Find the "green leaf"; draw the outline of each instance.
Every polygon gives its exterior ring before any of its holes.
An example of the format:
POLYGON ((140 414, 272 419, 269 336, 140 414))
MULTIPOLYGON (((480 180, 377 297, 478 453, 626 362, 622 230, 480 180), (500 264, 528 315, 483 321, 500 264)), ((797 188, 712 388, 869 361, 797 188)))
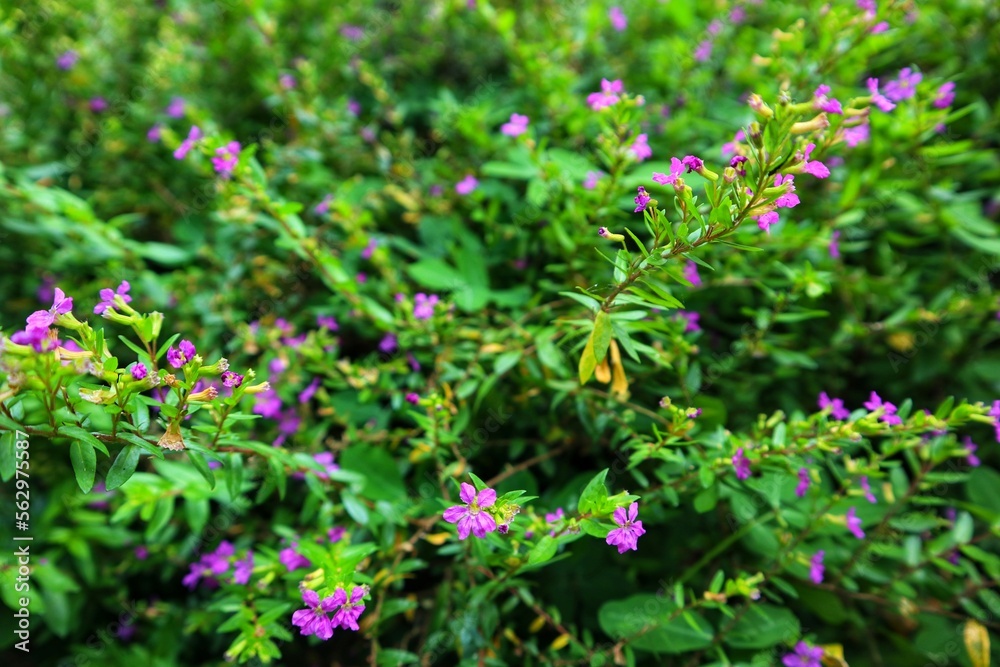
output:
POLYGON ((406 269, 410 276, 421 285, 430 289, 451 291, 465 287, 465 281, 462 275, 454 268, 442 260, 430 258, 409 265, 406 269))
POLYGON ((545 534, 531 550, 528 557, 528 565, 534 565, 548 561, 556 554, 558 547, 558 541, 551 536, 545 534))
POLYGON ((89 493, 94 484, 96 471, 96 452, 94 447, 88 443, 83 441, 73 441, 70 446, 70 456, 73 469, 79 486, 84 493, 89 493))
POLYGON ((611 338, 612 330, 611 320, 603 310, 596 313, 594 328, 591 335, 593 342, 593 350, 597 363, 601 363, 606 357, 611 338))
POLYGON ((16 463, 17 459, 15 454, 17 437, 15 431, 5 431, 0 434, 0 478, 5 482, 10 480, 15 474, 16 463))
POLYGON ((128 442, 140 448, 157 458, 164 459, 164 452, 162 448, 148 441, 141 437, 131 433, 125 432, 121 432, 117 435, 120 439, 128 442))
POLYGON ((578 370, 580 384, 583 385, 590 379, 598 363, 594 351, 594 338, 592 333, 585 346, 580 358, 578 370))
POLYGON ((676 654, 708 648, 711 644, 714 636, 714 629, 703 617, 693 612, 678 613, 678 608, 673 600, 667 597, 650 594, 638 594, 625 599, 605 603, 599 610, 598 619, 602 630, 615 640, 630 638, 628 644, 636 649, 661 653, 676 654))
POLYGON ((69 424, 63 425, 59 428, 60 434, 69 437, 74 440, 81 441, 89 444, 96 449, 103 452, 106 455, 110 455, 105 445, 93 435, 84 429, 76 425, 69 424))
POLYGON ((371 500, 399 501, 407 496, 402 476, 399 471, 395 457, 384 449, 369 445, 355 444, 342 453, 339 463, 343 470, 355 472, 365 479, 361 495, 371 500))
POLYGON ((205 457, 200 453, 188 450, 188 456, 196 470, 204 477, 208 484, 210 489, 214 489, 216 484, 215 476, 211 469, 207 464, 205 457))
POLYGON ((1000 473, 990 468, 978 467, 973 470, 966 485, 967 493, 970 501, 995 513, 1000 514, 1000 473))
POLYGON ((609 470, 606 469, 595 475, 582 492, 578 505, 578 513, 583 514, 592 513, 602 506, 608 498, 608 493, 605 484, 605 480, 609 470))
POLYGON ((763 649, 782 643, 789 643, 800 636, 800 624, 794 614, 788 609, 767 604, 752 604, 743 616, 739 618, 725 637, 725 643, 734 648, 747 649, 763 649))
POLYGON ((119 487, 123 484, 132 476, 136 469, 141 452, 140 448, 134 445, 127 445, 119 453, 107 475, 106 482, 106 489, 111 490, 119 487))

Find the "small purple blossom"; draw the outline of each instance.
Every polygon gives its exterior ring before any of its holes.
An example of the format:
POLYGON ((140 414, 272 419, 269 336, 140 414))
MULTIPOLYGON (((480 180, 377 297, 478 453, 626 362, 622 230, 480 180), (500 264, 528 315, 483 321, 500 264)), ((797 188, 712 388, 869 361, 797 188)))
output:
POLYGON ((211 159, 212 164, 214 169, 222 178, 226 179, 230 178, 239 161, 239 154, 241 150, 241 144, 236 141, 232 141, 224 146, 218 148, 215 155, 211 159))
POLYGON ((825 553, 823 550, 819 550, 810 560, 810 567, 809 576, 811 581, 816 584, 822 583, 824 576, 824 572, 825 568, 823 562, 825 553))
POLYGON ((256 395, 252 412, 260 415, 266 418, 275 419, 279 416, 282 408, 282 403, 276 391, 272 387, 256 395))
POLYGON ((731 460, 734 467, 737 479, 744 480, 751 476, 750 460, 744 455, 744 449, 740 446, 736 451, 731 460))
POLYGON ((479 182, 473 175, 469 174, 456 184, 454 189, 457 194, 465 196, 473 192, 478 186, 479 182))
POLYGON ((420 400, 420 396, 414 392, 410 392, 406 394, 405 399, 408 402, 414 405, 418 404, 420 400))
POLYGON ((816 177, 822 179, 826 178, 830 176, 830 170, 826 165, 819 161, 810 161, 809 158, 815 147, 815 143, 808 143, 803 152, 796 155, 802 160, 803 171, 816 177))
POLYGON ((108 104, 106 99, 100 96, 95 97, 90 99, 88 105, 91 111, 95 113, 100 113, 108 109, 108 104))
POLYGON ((135 381, 142 380, 146 378, 148 374, 148 368, 144 364, 140 363, 136 363, 131 369, 131 375, 135 381))
POLYGON ((610 531, 606 538, 606 544, 616 546, 620 555, 629 550, 637 550, 637 541, 645 532, 641 521, 637 520, 638 512, 638 502, 632 502, 628 509, 627 514, 625 508, 621 507, 616 508, 613 515, 613 521, 620 527, 610 531))
POLYGON ((321 382, 321 378, 315 377, 306 388, 301 391, 298 397, 298 403, 303 404, 309 402, 315 394, 320 386, 321 382))
POLYGON ((644 161, 654 154, 648 144, 648 135, 644 133, 637 135, 635 140, 628 149, 628 152, 640 162, 644 161))
POLYGON ((877 503, 877 499, 872 492, 870 484, 867 475, 860 477, 860 485, 866 499, 869 502, 874 504, 877 503))
POLYGON ((862 520, 856 516, 856 511, 854 507, 848 509, 846 516, 846 523, 849 531, 858 539, 865 539, 865 534, 862 528, 862 520))
POLYGON ((236 562, 233 579, 235 583, 242 585, 247 584, 250 580, 253 568, 253 552, 248 550, 245 558, 236 562))
POLYGON ((556 511, 551 513, 546 513, 544 518, 545 518, 546 523, 555 523, 563 519, 565 515, 563 508, 556 508, 556 511))
POLYGON ((839 398, 830 398, 826 392, 820 392, 818 402, 821 411, 831 407, 831 416, 835 419, 840 420, 847 419, 851 414, 844 406, 843 400, 839 398))
POLYGON ((379 343, 378 348, 382 353, 390 354, 398 349, 397 337, 391 333, 387 333, 379 343))
POLYGON ((221 378, 224 386, 231 389, 238 388, 242 383, 244 379, 244 375, 242 375, 228 370, 222 373, 221 378))
POLYGON ((831 235, 831 239, 828 247, 828 251, 832 259, 840 259, 839 239, 841 235, 841 230, 834 230, 831 235))
POLYGON ((338 542, 343 538, 346 533, 346 529, 342 526, 336 526, 330 528, 327 532, 327 537, 330 543, 334 543, 338 542))
POLYGON ((821 667, 821 659, 824 654, 824 650, 820 647, 811 647, 806 643, 801 641, 796 644, 793 653, 788 654, 783 657, 782 662, 785 667, 821 667))
POLYGON ((637 195, 634 199, 636 206, 634 212, 638 213, 644 211, 650 200, 650 197, 643 186, 638 186, 637 195))
POLYGON ((420 320, 427 320, 433 318, 435 305, 440 301, 438 295, 427 295, 423 293, 417 293, 414 297, 414 303, 413 314, 415 319, 420 320))
POLYGON ((180 118, 184 116, 186 104, 184 98, 175 95, 171 100, 165 110, 167 115, 172 118, 180 118))
POLYGON ((196 126, 191 126, 188 136, 174 152, 173 155, 178 160, 184 159, 188 153, 193 147, 196 141, 202 138, 203 135, 200 129, 196 126))
POLYGON ((809 472, 807 468, 803 467, 798 470, 798 483, 795 490, 796 497, 802 497, 806 494, 811 483, 809 472))
POLYGON ((588 190, 592 190, 596 188, 598 182, 604 174, 600 171, 588 171, 582 187, 588 190))
POLYGON ((623 83, 621 80, 609 81, 606 79, 602 79, 601 84, 601 91, 589 94, 587 98, 587 104, 595 111, 615 105, 620 101, 620 95, 623 91, 623 83))
POLYGON ((694 311, 678 310, 676 314, 677 319, 683 320, 685 323, 684 333, 690 333, 702 331, 702 329, 699 324, 700 314, 694 311))
POLYGON ((884 412, 879 418, 888 425, 897 425, 902 424, 902 420, 896 415, 897 408, 892 402, 883 402, 876 392, 872 391, 870 395, 870 400, 864 403, 864 407, 870 411, 874 412, 880 408, 884 408, 884 412))
POLYGON ((775 211, 770 211, 755 218, 759 228, 769 234, 770 232, 770 227, 779 221, 779 214, 775 211))
POLYGON ((314 635, 324 641, 332 637, 334 629, 331 619, 326 614, 332 612, 339 606, 335 596, 326 597, 322 601, 314 590, 302 589, 302 595, 303 602, 308 608, 295 611, 292 617, 292 624, 300 628, 300 635, 314 635))
POLYGON ((795 194, 796 190, 793 175, 787 175, 783 177, 781 174, 776 174, 773 186, 778 187, 784 186, 785 190, 774 202, 778 208, 792 208, 796 206, 800 203, 799 197, 795 194))
POLYGON ((192 360, 196 353, 195 346, 189 341, 183 340, 179 343, 178 348, 170 347, 167 352, 167 359, 169 364, 173 367, 179 369, 192 360))
POLYGON ((698 287, 702 286, 703 282, 699 274, 697 263, 691 260, 688 260, 685 265, 683 271, 683 275, 686 280, 691 283, 693 287, 698 287))
POLYGON ((697 172, 701 172, 704 166, 703 160, 693 155, 687 155, 681 161, 682 165, 687 168, 687 173, 697 172))
POLYGON ((694 59, 699 62, 706 62, 711 56, 713 47, 713 43, 711 39, 706 39, 699 43, 693 52, 694 59))
POLYGON ((64 71, 67 71, 73 68, 79 59, 79 53, 71 49, 64 52, 57 57, 56 62, 58 68, 64 71))
POLYGON ((292 545, 280 551, 279 556, 279 560, 290 572, 301 568, 308 568, 311 564, 307 558, 297 552, 295 548, 298 543, 292 543, 292 545))
POLYGON ((664 185, 671 184, 675 184, 677 180, 683 173, 685 166, 681 160, 675 157, 672 157, 670 171, 669 175, 661 173, 655 172, 652 175, 652 180, 657 183, 664 185))
POLYGON ((966 436, 963 441, 963 445, 967 451, 967 459, 971 467, 979 467, 982 463, 975 453, 978 449, 978 445, 973 442, 969 436, 966 436))
POLYGON ((723 158, 724 157, 736 152, 736 150, 738 143, 746 139, 745 132, 741 129, 735 133, 732 143, 731 141, 723 145, 721 150, 723 158))
POLYGON ((878 108, 884 112, 892 111, 896 105, 890 100, 879 92, 879 80, 876 78, 869 78, 867 81, 867 85, 871 94, 872 101, 878 108))
POLYGON ((115 297, 118 296, 126 303, 132 302, 132 298, 128 294, 131 285, 128 282, 123 280, 114 292, 108 288, 101 289, 99 293, 101 300, 95 307, 93 312, 96 314, 103 314, 106 310, 115 308, 115 297))
POLYGON ((362 27, 350 24, 343 24, 339 31, 342 36, 351 41, 359 41, 364 37, 365 33, 362 27))
POLYGON ((347 105, 348 112, 352 115, 356 117, 361 113, 361 107, 360 103, 353 99, 349 99, 347 105))
POLYGON ((1000 400, 996 400, 993 404, 991 409, 988 415, 993 417, 995 421, 995 425, 996 437, 997 441, 1000 442, 1000 400))
POLYGON ((317 315, 316 321, 319 328, 324 328, 330 331, 339 331, 339 326, 336 320, 333 316, 329 316, 317 315))
POLYGON ((487 534, 496 530, 497 526, 493 517, 482 509, 491 506, 496 502, 497 494, 493 489, 486 488, 476 493, 475 487, 467 483, 461 483, 460 498, 466 504, 453 506, 444 511, 443 518, 447 523, 457 523, 457 529, 458 535, 461 540, 467 539, 470 533, 479 538, 483 538, 487 534))
POLYGON ((739 176, 746 177, 747 173, 745 164, 749 161, 747 157, 738 155, 730 160, 729 166, 733 168, 739 176))
POLYGON ((621 32, 627 28, 628 23, 625 15, 621 8, 617 6, 613 6, 609 11, 608 15, 611 22, 612 26, 616 31, 621 32))
POLYGON ((834 98, 829 98, 828 96, 831 90, 830 87, 824 84, 819 86, 814 93, 814 104, 816 109, 832 114, 843 114, 842 104, 834 98))
POLYGON ((160 123, 155 123, 149 130, 147 133, 147 140, 151 143, 158 143, 161 139, 162 127, 160 123))
POLYGON ((527 131, 527 127, 529 123, 529 116, 520 114, 512 113, 508 122, 503 124, 501 128, 501 133, 511 137, 516 137, 527 131))
POLYGON ((297 82, 294 76, 288 73, 282 73, 279 77, 279 86, 284 90, 293 90, 296 86, 297 82))
POLYGON ((940 109, 944 109, 948 107, 953 103, 955 96, 955 90, 956 84, 953 82, 947 82, 942 84, 937 91, 936 96, 933 102, 933 107, 940 109))
POLYGON ((316 215, 325 215, 328 211, 333 198, 332 194, 326 194, 319 204, 318 204, 312 209, 316 215))
POLYGON ((853 126, 842 128, 842 134, 843 138, 847 145, 852 148, 868 140, 870 136, 870 125, 867 121, 853 126))
POLYGON ((356 631, 360 629, 357 620, 365 609, 365 605, 360 603, 367 591, 367 587, 359 586, 353 589, 349 601, 345 589, 338 588, 334 593, 334 601, 339 607, 332 619, 332 626, 356 631))
POLYGON ((914 97, 916 90, 916 86, 922 79, 922 73, 911 71, 911 68, 905 68, 900 71, 897 79, 886 84, 885 89, 885 96, 894 101, 897 102, 914 97))
POLYGON ((146 560, 149 554, 149 550, 145 545, 140 545, 134 548, 134 554, 138 560, 146 560))
POLYGON ((374 238, 370 238, 366 246, 361 253, 361 257, 365 259, 370 259, 378 246, 378 241, 374 238))

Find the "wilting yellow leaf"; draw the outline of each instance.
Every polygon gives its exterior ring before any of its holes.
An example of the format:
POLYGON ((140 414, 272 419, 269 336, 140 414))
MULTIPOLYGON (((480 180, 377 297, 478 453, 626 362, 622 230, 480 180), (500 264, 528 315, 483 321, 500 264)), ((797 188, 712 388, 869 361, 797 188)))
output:
POLYGON ((607 358, 595 366, 594 375, 599 382, 606 384, 611 381, 611 373, 607 358))
POLYGON ((505 346, 499 343, 489 343, 482 346, 480 350, 481 354, 496 354, 505 351, 505 346))
POLYGON ((550 646, 550 650, 558 650, 564 647, 569 643, 570 639, 570 634, 562 634, 554 640, 550 646))
POLYGON ((544 627, 545 623, 545 618, 539 615, 531 624, 529 627, 529 631, 533 633, 537 633, 544 627))
POLYGON ((908 332, 897 332, 888 336, 887 343, 896 350, 902 352, 908 352, 914 348, 914 335, 908 332))
POLYGON ((610 353, 613 372, 613 380, 611 388, 612 395, 618 398, 624 399, 628 397, 629 391, 629 384, 621 360, 620 352, 618 347, 616 341, 612 340, 610 344, 610 353))
POLYGON ((443 532, 441 533, 433 534, 429 534, 424 537, 424 539, 434 545, 439 546, 443 544, 451 537, 451 533, 447 532, 443 532))
POLYGON ((977 621, 973 619, 969 619, 965 625, 963 635, 965 645, 973 667, 990 667, 990 641, 987 629, 977 621))
POLYGON ((166 432, 162 435, 157 444, 161 447, 173 451, 178 451, 186 449, 179 427, 175 422, 171 422, 168 426, 166 432))
POLYGON ((820 645, 824 652, 822 659, 822 664, 826 667, 849 667, 848 663, 844 660, 843 653, 843 647, 839 644, 829 644, 825 645, 820 645))
POLYGON ((516 645, 520 645, 522 643, 515 633, 512 629, 508 627, 504 630, 503 635, 510 641, 516 645))

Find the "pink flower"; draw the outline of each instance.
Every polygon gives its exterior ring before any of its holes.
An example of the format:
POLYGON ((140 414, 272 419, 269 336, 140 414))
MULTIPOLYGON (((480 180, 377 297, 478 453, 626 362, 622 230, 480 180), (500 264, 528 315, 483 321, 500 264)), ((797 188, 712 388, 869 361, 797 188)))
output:
POLYGON ((690 333, 697 332, 702 330, 699 324, 700 314, 694 311, 678 310, 676 314, 677 318, 685 321, 685 326, 684 333, 690 333))
POLYGON ((476 189, 479 183, 475 177, 469 174, 455 185, 455 192, 460 195, 468 195, 476 189))
POLYGON ((949 107, 953 103, 955 96, 954 92, 956 85, 954 82, 946 82, 939 87, 932 105, 936 108, 941 109, 949 107))
POLYGON ((188 136, 174 152, 174 158, 180 160, 184 158, 198 140, 202 138, 203 135, 200 129, 196 126, 192 126, 189 132, 188 136))
POLYGON ((432 318, 434 314, 434 306, 439 302, 439 297, 433 294, 429 296, 423 293, 417 293, 414 298, 414 305, 413 314, 416 320, 427 320, 432 318))
POLYGON ((497 526, 493 517, 482 509, 491 506, 496 502, 497 494, 493 489, 486 488, 476 493, 475 487, 467 483, 461 483, 460 499, 467 504, 453 506, 444 511, 443 518, 447 523, 457 523, 458 536, 462 540, 467 539, 470 533, 479 538, 483 538, 488 533, 495 531, 497 526))
POLYGON ((333 597, 335 602, 339 607, 332 619, 332 624, 334 628, 338 627, 355 631, 359 631, 358 619, 365 608, 365 604, 359 604, 367 592, 367 587, 359 586, 354 588, 348 601, 346 591, 341 588, 336 589, 333 597))
POLYGON ((600 92, 591 93, 587 98, 588 105, 595 111, 612 106, 620 101, 619 93, 623 92, 623 84, 621 80, 609 81, 606 79, 602 79, 600 92))
POLYGON ((315 394, 320 386, 321 382, 319 377, 313 379, 309 385, 298 395, 298 403, 303 404, 309 402, 315 394))
POLYGON ((811 647, 804 642, 800 641, 796 645, 793 653, 785 655, 782 660, 782 664, 786 667, 821 667, 821 659, 825 653, 822 647, 811 647))
POLYGON ((818 402, 820 409, 832 408, 831 415, 834 419, 841 420, 846 419, 850 416, 850 412, 845 408, 842 399, 838 398, 831 399, 826 392, 821 392, 819 396, 818 402))
POLYGON ((89 101, 89 107, 91 111, 95 113, 99 113, 105 111, 108 107, 108 102, 102 97, 98 96, 93 98, 89 101))
POLYGON ((79 59, 79 54, 74 50, 67 50, 58 57, 56 61, 57 67, 62 70, 67 71, 73 67, 79 59))
POLYGON ((744 454, 744 448, 739 447, 731 460, 734 467, 737 479, 744 480, 751 476, 751 469, 749 460, 744 454))
POLYGON ((279 83, 280 87, 284 90, 289 90, 294 89, 297 83, 295 78, 292 74, 284 73, 279 76, 279 83))
POLYGON ((674 184, 684 171, 685 166, 681 160, 675 157, 671 157, 670 175, 654 172, 652 176, 653 181, 663 185, 674 184))
POLYGON ((624 31, 627 27, 627 19, 620 7, 614 6, 609 11, 609 18, 614 29, 619 32, 624 31))
POLYGON ((420 400, 420 396, 414 392, 410 392, 406 394, 405 399, 408 402, 414 405, 418 404, 420 400))
POLYGON ((902 424, 902 420, 896 415, 897 407, 890 402, 883 402, 876 392, 872 391, 870 395, 870 400, 864 403, 864 407, 873 412, 881 408, 885 411, 878 417, 888 425, 897 425, 902 424))
POLYGON ((161 133, 162 127, 158 122, 151 127, 147 133, 147 140, 152 143, 158 143, 161 138, 161 133))
POLYGON ((694 286, 699 288, 703 283, 698 271, 698 266, 693 260, 688 260, 683 270, 684 278, 694 286))
POLYGON ((713 44, 709 38, 699 43, 693 53, 695 60, 699 62, 706 62, 710 57, 712 52, 713 44))
POLYGON ((650 197, 643 186, 638 186, 637 195, 634 199, 636 206, 633 212, 640 212, 644 211, 650 200, 650 197))
POLYGON ((588 171, 583 186, 585 189, 592 190, 596 188, 598 182, 603 175, 603 172, 597 171, 588 171))
POLYGON ((180 118, 184 116, 185 110, 185 100, 181 97, 174 96, 171 100, 165 110, 166 114, 170 117, 175 118, 180 118))
POLYGON ((879 92, 879 82, 877 78, 869 78, 867 81, 867 85, 870 91, 873 103, 883 111, 886 112, 892 111, 896 105, 879 92))
POLYGON ((647 159, 653 155, 652 151, 647 142, 648 138, 647 134, 643 133, 638 135, 632 145, 628 148, 628 152, 636 158, 640 162, 647 159))
POLYGON ((772 211, 763 214, 755 218, 759 228, 769 234, 769 229, 771 225, 776 224, 779 220, 779 213, 772 211))
POLYGON ((831 235, 831 239, 828 248, 830 256, 834 259, 840 259, 839 240, 841 234, 840 230, 834 230, 831 235))
POLYGON ((103 314, 106 310, 115 308, 115 297, 118 296, 126 303, 131 302, 132 298, 128 294, 131 285, 128 282, 123 280, 115 291, 107 288, 100 290, 100 295, 101 301, 95 307, 93 312, 96 314, 103 314))
POLYGON ((727 143, 722 146, 722 156, 725 157, 736 152, 736 148, 738 143, 746 139, 744 131, 742 130, 737 131, 732 142, 727 143))
POLYGON ((824 84, 818 87, 814 93, 814 104, 816 109, 832 114, 842 114, 843 110, 840 102, 833 98, 829 98, 830 87, 824 84))
POLYGON ((830 176, 830 171, 822 162, 809 160, 810 155, 815 148, 815 143, 808 143, 803 152, 796 155, 801 159, 803 163, 802 167, 804 172, 821 179, 826 178, 830 176))
POLYGON ((144 364, 140 363, 136 363, 131 369, 130 373, 134 380, 142 380, 146 378, 148 374, 148 368, 144 364))
POLYGON ((781 174, 776 174, 774 182, 774 187, 784 186, 786 191, 775 200, 775 205, 779 208, 787 207, 791 208, 796 206, 801 202, 795 193, 796 189, 793 175, 787 175, 783 177, 781 174))
POLYGON ((866 499, 869 502, 874 504, 877 503, 877 499, 872 492, 867 476, 862 476, 860 479, 860 485, 866 499))
POLYGON ((307 568, 311 565, 310 561, 295 550, 296 545, 298 544, 294 543, 290 546, 280 551, 279 556, 279 560, 290 572, 300 568, 307 568))
POLYGON ((824 572, 825 568, 823 562, 825 553, 823 550, 819 550, 812 558, 810 561, 810 567, 809 576, 812 582, 816 584, 822 583, 824 576, 824 572))
POLYGON ((529 123, 529 117, 525 115, 515 113, 510 116, 509 122, 502 125, 501 130, 502 134, 513 137, 519 136, 525 132, 529 123))
POLYGON ((330 204, 333 198, 332 194, 326 194, 320 203, 315 206, 313 210, 315 214, 320 215, 325 215, 328 211, 330 207, 330 204))
POLYGON ((848 146, 853 148, 859 144, 868 140, 870 136, 870 126, 867 121, 858 125, 842 128, 842 135, 848 146))
POLYGON ((646 532, 642 526, 642 522, 637 520, 638 510, 638 502, 634 502, 629 506, 627 514, 625 508, 621 507, 616 508, 613 514, 613 520, 619 527, 610 531, 606 538, 606 544, 616 546, 620 555, 629 550, 637 550, 637 540, 646 532))
POLYGON ((223 178, 228 179, 237 165, 241 146, 239 142, 233 141, 216 150, 216 154, 211 160, 215 171, 220 174, 223 178))
POLYGON ((892 100, 897 102, 914 97, 916 90, 916 86, 922 79, 922 74, 918 72, 914 72, 909 68, 905 68, 900 71, 897 79, 889 82, 885 88, 885 96, 892 100))
POLYGON ((308 609, 295 611, 292 617, 292 624, 300 628, 300 635, 315 635, 320 639, 325 641, 332 637, 334 629, 331 621, 326 614, 335 610, 339 604, 334 596, 329 596, 321 601, 317 593, 313 590, 302 589, 302 598, 308 609))
POLYGON ((856 516, 854 507, 850 507, 846 514, 846 521, 848 529, 857 539, 864 539, 865 533, 861 527, 862 523, 861 519, 856 516))

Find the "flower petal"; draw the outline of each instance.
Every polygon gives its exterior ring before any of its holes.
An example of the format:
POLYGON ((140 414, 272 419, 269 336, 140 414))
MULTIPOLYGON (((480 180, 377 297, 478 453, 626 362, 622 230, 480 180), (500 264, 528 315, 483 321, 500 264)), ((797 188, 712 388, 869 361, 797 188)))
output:
POLYGON ((462 501, 468 504, 472 503, 476 496, 476 491, 473 485, 466 483, 461 483, 460 497, 462 501))
POLYGON ((477 499, 477 504, 481 507, 488 507, 493 505, 497 499, 497 495, 495 490, 487 488, 479 492, 477 499))
POLYGON ((464 505, 458 505, 446 509, 443 515, 444 521, 451 523, 456 523, 464 516, 469 513, 468 507, 464 505))

